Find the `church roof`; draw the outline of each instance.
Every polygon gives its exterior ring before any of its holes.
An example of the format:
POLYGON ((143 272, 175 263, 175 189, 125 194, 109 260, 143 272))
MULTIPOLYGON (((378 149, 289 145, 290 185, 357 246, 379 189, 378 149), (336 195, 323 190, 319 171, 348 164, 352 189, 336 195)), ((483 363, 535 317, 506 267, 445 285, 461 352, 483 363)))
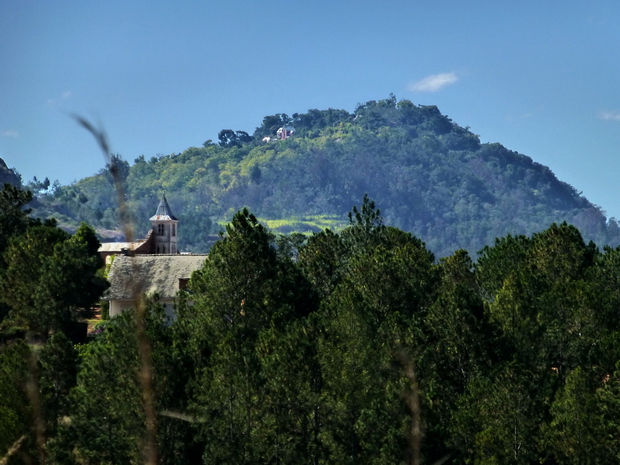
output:
POLYGON ((114 253, 119 254, 125 249, 133 251, 143 244, 146 241, 142 240, 141 241, 131 242, 111 242, 101 243, 98 252, 102 253, 114 253))
POLYGON ((206 255, 138 255, 134 256, 117 256, 113 263, 108 276, 111 286, 105 293, 104 300, 135 300, 137 293, 146 294, 158 293, 161 299, 169 299, 175 297, 179 289, 179 279, 187 279, 191 277, 192 273, 202 267, 207 257, 206 255))
POLYGON ((166 199, 165 195, 163 195, 156 212, 155 215, 150 218, 150 221, 165 221, 172 220, 179 221, 172 213, 169 205, 166 199))

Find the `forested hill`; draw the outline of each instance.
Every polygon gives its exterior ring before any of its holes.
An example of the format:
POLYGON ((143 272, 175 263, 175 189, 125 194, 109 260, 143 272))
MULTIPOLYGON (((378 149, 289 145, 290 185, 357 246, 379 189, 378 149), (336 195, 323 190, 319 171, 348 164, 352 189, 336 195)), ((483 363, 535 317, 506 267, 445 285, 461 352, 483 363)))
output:
MULTIPOLYGON (((411 232, 422 239, 437 256, 445 256, 462 247, 474 253, 497 238, 510 234, 529 234, 544 230, 552 223, 566 221, 578 227, 585 239, 614 246, 620 244, 620 230, 615 220, 607 220, 600 208, 592 204, 573 187, 558 180, 550 169, 497 143, 481 144, 478 136, 455 123, 433 106, 420 106, 392 97, 359 105, 352 114, 344 110, 311 110, 302 114, 266 116, 252 136, 243 131, 221 130, 218 143, 208 140, 201 148, 191 147, 181 153, 147 159, 142 155, 131 164, 120 157, 113 160, 125 182, 127 201, 137 220, 138 235, 144 234, 163 190, 181 225, 180 245, 185 250, 205 252, 212 234, 240 208, 246 206, 276 232, 317 231, 325 226, 336 227, 347 224, 346 213, 367 194, 380 208, 386 223, 411 232), (287 125, 294 127, 294 135, 286 140, 275 140, 277 129, 287 125)), ((98 174, 67 186, 56 185, 46 193, 39 187, 33 212, 41 217, 55 216, 63 227, 74 228, 82 221, 92 224, 104 238, 119 229, 118 210, 111 177, 105 169, 98 174)))

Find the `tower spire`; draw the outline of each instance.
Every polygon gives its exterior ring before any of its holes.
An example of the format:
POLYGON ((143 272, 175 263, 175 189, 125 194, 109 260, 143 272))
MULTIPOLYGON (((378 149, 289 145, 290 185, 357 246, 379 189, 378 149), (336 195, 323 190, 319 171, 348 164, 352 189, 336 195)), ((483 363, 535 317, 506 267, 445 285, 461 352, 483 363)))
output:
POLYGON ((155 254, 178 254, 177 246, 178 220, 172 213, 164 192, 155 214, 150 218, 155 238, 155 254))

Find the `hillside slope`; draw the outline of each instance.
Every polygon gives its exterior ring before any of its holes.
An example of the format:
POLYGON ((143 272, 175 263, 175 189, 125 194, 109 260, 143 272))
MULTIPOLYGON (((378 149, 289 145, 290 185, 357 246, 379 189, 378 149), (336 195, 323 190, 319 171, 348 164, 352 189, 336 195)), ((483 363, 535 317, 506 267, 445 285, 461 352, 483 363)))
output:
POLYGON ((0 187, 5 183, 11 184, 17 187, 21 187, 21 181, 20 176, 16 174, 14 170, 9 168, 8 167, 5 162, 1 157, 0 160, 0 187))
MULTIPOLYGON (((136 219, 138 235, 144 234, 149 226, 147 220, 154 210, 163 190, 181 224, 180 246, 185 250, 204 251, 220 222, 229 220, 235 210, 246 206, 264 220, 286 220, 269 224, 277 232, 318 230, 320 220, 334 226, 346 223, 346 214, 367 192, 381 210, 386 223, 414 233, 439 257, 462 247, 475 254, 482 246, 508 234, 530 234, 547 228, 551 223, 566 221, 578 227, 586 238, 601 244, 620 244, 620 228, 571 186, 558 180, 550 169, 497 143, 481 144, 477 135, 453 122, 433 106, 420 106, 392 97, 359 105, 353 113, 342 110, 311 110, 303 114, 266 116, 252 136, 242 131, 221 130, 219 145, 207 140, 203 147, 148 160, 141 156, 132 165, 118 157, 115 161, 125 181, 127 202, 136 219), (296 130, 288 140, 273 140, 277 129, 291 124, 296 130)), ((39 196, 34 211, 40 216, 55 216, 67 227, 74 227, 80 221, 87 221, 100 230, 118 230, 118 213, 110 175, 104 171, 68 186, 58 186, 47 195, 39 196)))

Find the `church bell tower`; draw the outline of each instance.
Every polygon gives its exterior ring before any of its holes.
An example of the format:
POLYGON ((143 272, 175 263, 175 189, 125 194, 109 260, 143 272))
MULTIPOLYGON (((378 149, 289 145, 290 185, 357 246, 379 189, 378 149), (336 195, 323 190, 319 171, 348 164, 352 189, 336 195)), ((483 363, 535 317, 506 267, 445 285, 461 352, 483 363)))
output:
POLYGON ((153 234, 155 239, 154 252, 157 254, 178 254, 177 246, 178 220, 172 213, 164 193, 160 202, 155 215, 150 218, 152 224, 153 234))

